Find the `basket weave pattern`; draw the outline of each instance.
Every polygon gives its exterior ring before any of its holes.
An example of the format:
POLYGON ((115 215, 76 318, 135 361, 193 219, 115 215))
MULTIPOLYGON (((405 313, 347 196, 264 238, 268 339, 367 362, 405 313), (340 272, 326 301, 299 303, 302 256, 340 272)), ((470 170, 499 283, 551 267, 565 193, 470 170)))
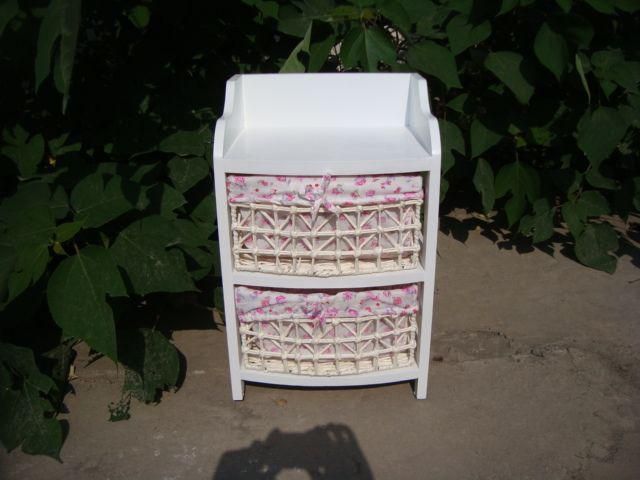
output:
POLYGON ((316 211, 309 207, 284 206, 252 203, 231 205, 231 226, 233 234, 233 255, 236 270, 298 275, 328 276, 335 275, 350 275, 416 268, 422 241, 420 213, 423 200, 408 200, 403 202, 347 207, 335 207, 332 212, 322 207, 316 211))
POLYGON ((417 325, 415 312, 401 315, 374 315, 355 318, 333 318, 321 324, 312 319, 280 319, 240 323, 241 346, 243 357, 243 366, 248 369, 272 372, 322 376, 348 375, 409 366, 415 363, 417 325))

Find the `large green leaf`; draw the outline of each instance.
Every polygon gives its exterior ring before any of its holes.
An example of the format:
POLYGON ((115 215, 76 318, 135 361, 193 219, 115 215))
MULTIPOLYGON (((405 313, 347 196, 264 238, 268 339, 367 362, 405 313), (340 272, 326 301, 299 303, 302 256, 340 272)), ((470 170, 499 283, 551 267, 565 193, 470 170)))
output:
POLYGON ((470 129, 471 157, 474 158, 482 154, 487 150, 497 144, 503 137, 503 136, 490 129, 478 118, 474 118, 471 124, 470 129))
POLYGON ((42 373, 38 367, 31 349, 6 343, 0 343, 0 440, 7 450, 12 450, 20 445, 25 453, 47 455, 59 460, 59 453, 63 439, 61 423, 53 418, 55 410, 51 403, 49 394, 58 394, 58 389, 53 379, 42 373))
POLYGON ((60 52, 58 59, 62 86, 59 90, 63 95, 63 112, 65 111, 68 100, 71 83, 78 33, 81 17, 81 0, 56 0, 60 2, 60 15, 59 19, 61 23, 60 52))
POLYGON ((0 148, 0 152, 12 160, 16 165, 20 174, 24 178, 28 178, 33 176, 37 173, 38 167, 43 158, 44 152, 44 139, 42 135, 36 135, 27 140, 27 133, 20 126, 16 126, 12 131, 6 129, 3 133, 3 139, 8 143, 0 148))
POLYGON ((534 41, 534 52, 539 61, 548 69, 552 72, 559 82, 565 73, 569 62, 569 51, 565 39, 561 34, 557 33, 545 22, 539 29, 534 41))
POLYGON ((460 128, 455 124, 446 120, 439 120, 441 136, 441 141, 443 154, 442 165, 442 174, 444 174, 454 165, 455 159, 453 155, 453 150, 465 155, 465 143, 460 128))
POLYGON ((448 88, 462 88, 458 74, 455 58, 449 49, 431 41, 423 41, 410 47, 407 53, 407 61, 411 67, 440 79, 448 88))
POLYGON ((599 191, 592 190, 584 192, 574 201, 567 202, 562 208, 562 215, 571 233, 576 237, 583 232, 585 223, 589 217, 597 217, 603 215, 608 215, 610 212, 609 204, 603 195, 599 191))
POLYGON ((615 109, 608 107, 600 107, 592 112, 586 112, 578 125, 577 138, 577 142, 579 147, 585 154, 592 164, 598 165, 611 154, 623 137, 627 130, 628 125, 623 116, 615 109))
POLYGON ((172 134, 160 141, 158 149, 163 152, 173 153, 182 156, 190 156, 188 155, 203 156, 205 149, 205 142, 209 141, 209 134, 204 130, 198 129, 200 130, 186 131, 179 131, 172 134))
POLYGON ((579 261, 585 265, 611 274, 615 272, 617 260, 610 252, 615 252, 619 247, 617 234, 609 224, 603 223, 601 224, 589 224, 577 238, 575 248, 576 255, 579 261))
POLYGON ((581 48, 588 48, 595 34, 594 29, 590 22, 588 20, 581 16, 573 14, 568 15, 561 15, 550 17, 549 20, 550 26, 557 32, 561 33, 568 41, 581 48))
POLYGON ((304 37, 294 48, 279 71, 283 73, 318 72, 325 63, 331 49, 337 40, 333 28, 324 22, 312 21, 309 25, 304 37))
POLYGON ((88 246, 79 251, 75 255, 63 260, 53 273, 48 283, 47 296, 49 307, 54 320, 63 330, 65 335, 81 338, 93 348, 117 361, 117 348, 115 327, 112 310, 107 301, 107 296, 126 296, 126 290, 118 269, 109 250, 96 246, 88 246))
POLYGON ((476 189, 480 194, 482 199, 482 203, 485 213, 489 213, 493 208, 495 200, 494 173, 488 162, 483 158, 479 158, 476 165, 476 168, 473 179, 473 183, 476 189))
POLYGON ((63 97, 63 113, 66 109, 71 81, 81 15, 81 0, 52 0, 47 9, 39 30, 35 67, 35 85, 37 90, 51 71, 51 61, 58 38, 59 40, 59 52, 56 57, 58 79, 55 83, 63 97))
POLYGON ((280 73, 302 73, 306 71, 305 65, 299 58, 299 54, 304 52, 308 57, 309 52, 313 22, 310 22, 304 37, 294 48, 284 63, 280 70, 280 73))
POLYGON ((113 246, 112 251, 117 262, 126 272, 134 292, 139 295, 145 295, 154 292, 179 292, 196 290, 191 278, 188 273, 184 257, 178 249, 169 247, 178 244, 175 229, 170 221, 158 215, 153 215, 142 219, 133 223, 120 232, 113 246))
POLYGON ((382 62, 390 65, 395 63, 396 55, 395 48, 388 35, 381 29, 377 27, 368 28, 358 26, 351 29, 344 38, 341 48, 341 58, 344 64, 348 68, 355 68, 359 65, 366 71, 374 72, 378 70, 378 63, 382 62))
POLYGON ((525 215, 520 222, 520 232, 527 236, 531 236, 534 243, 538 243, 543 242, 551 238, 554 232, 554 226, 555 208, 551 208, 549 201, 545 198, 537 199, 533 204, 534 215, 525 215))
POLYGON ((184 193, 194 186, 204 178, 210 174, 210 169, 209 162, 205 159, 201 157, 180 157, 178 156, 171 159, 168 163, 169 177, 176 188, 179 192, 184 193))
POLYGON ((120 361, 127 367, 124 389, 131 392, 137 398, 146 402, 151 402, 157 400, 159 391, 176 386, 180 371, 180 366, 177 349, 160 332, 148 329, 122 331, 118 344, 120 361))
POLYGON ((519 101, 524 104, 528 103, 534 91, 534 87, 525 77, 523 73, 524 68, 523 63, 524 57, 518 53, 506 51, 500 52, 493 52, 487 55, 485 62, 485 67, 489 70, 511 90, 519 101))
POLYGON ((514 224, 521 218, 525 211, 527 198, 532 203, 538 199, 540 190, 540 179, 537 170, 529 164, 517 160, 513 162, 502 167, 496 176, 495 184, 496 198, 501 198, 511 191, 511 196, 505 205, 505 209, 510 227, 514 224))
POLYGON ((133 208, 138 198, 139 192, 137 186, 127 181, 121 175, 115 175, 111 177, 100 172, 95 172, 82 179, 71 192, 70 203, 75 212, 75 221, 82 222, 85 228, 92 228, 99 227, 119 217, 133 208))
MULTIPOLYGON (((5 199, 0 206, 0 228, 2 224, 6 230, 3 234, 0 229, 0 245, 5 246, 5 253, 11 260, 11 269, 7 277, 8 296, 5 302, 10 302, 42 276, 49 260, 49 253, 48 246, 55 232, 54 212, 51 207, 50 190, 47 184, 40 182, 22 183, 15 194, 5 199)), ((0 302, 0 310, 5 306, 0 302)))
POLYGON ((487 20, 477 25, 470 23, 468 16, 460 14, 449 21, 447 25, 446 30, 451 50, 454 55, 457 55, 470 47, 479 43, 488 38, 491 33, 491 25, 487 20))
POLYGON ((377 4, 378 7, 383 16, 384 16, 390 20, 398 27, 405 32, 409 32, 411 30, 411 26, 414 22, 402 2, 397 0, 384 0, 377 4))

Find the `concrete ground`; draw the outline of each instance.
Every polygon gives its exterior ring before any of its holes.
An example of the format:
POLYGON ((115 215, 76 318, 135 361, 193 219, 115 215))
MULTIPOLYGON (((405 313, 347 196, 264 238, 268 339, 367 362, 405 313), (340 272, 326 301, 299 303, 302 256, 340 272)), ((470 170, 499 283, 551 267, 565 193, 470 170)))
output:
POLYGON ((19 453, 0 454, 0 479, 232 479, 237 478, 330 479, 640 479, 640 273, 638 259, 623 255, 615 276, 588 269, 557 253, 553 256, 538 250, 521 255, 513 245, 488 241, 479 229, 471 229, 464 244, 454 238, 465 237, 464 222, 445 220, 440 238, 437 283, 438 291, 428 401, 415 401, 408 384, 337 390, 308 390, 247 385, 245 401, 234 403, 230 398, 224 332, 217 329, 189 328, 175 332, 174 340, 187 359, 187 375, 181 390, 165 395, 158 406, 132 405, 132 419, 110 424, 107 404, 118 399, 123 374, 103 360, 86 367, 79 361, 73 386, 77 394, 68 396, 70 433, 62 451, 63 463, 19 453))

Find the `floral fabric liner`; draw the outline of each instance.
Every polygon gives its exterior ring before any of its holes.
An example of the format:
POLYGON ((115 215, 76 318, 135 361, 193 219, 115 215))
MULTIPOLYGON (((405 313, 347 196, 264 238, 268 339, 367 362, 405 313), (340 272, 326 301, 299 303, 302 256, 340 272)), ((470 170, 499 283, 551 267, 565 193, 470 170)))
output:
POLYGON ((317 320, 319 324, 323 324, 325 320, 333 318, 354 318, 374 315, 383 316, 398 316, 418 312, 418 289, 416 284, 387 289, 349 290, 332 293, 317 292, 309 293, 301 293, 290 291, 277 291, 240 286, 235 288, 235 300, 238 319, 243 322, 265 321, 296 318, 303 318, 317 320))
POLYGON ((421 174, 393 175, 343 176, 334 177, 329 175, 322 177, 244 175, 227 175, 227 187, 229 202, 233 204, 242 203, 257 203, 290 206, 312 207, 316 211, 321 206, 330 211, 335 211, 335 206, 344 207, 385 203, 395 203, 405 200, 418 200, 424 198, 423 181, 421 174))

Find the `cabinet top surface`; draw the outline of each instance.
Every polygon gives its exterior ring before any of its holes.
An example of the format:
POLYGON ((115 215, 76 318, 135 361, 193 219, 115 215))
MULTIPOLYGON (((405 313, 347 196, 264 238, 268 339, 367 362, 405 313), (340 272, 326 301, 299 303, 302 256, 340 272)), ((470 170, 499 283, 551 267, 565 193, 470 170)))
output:
POLYGON ((346 174, 408 172, 430 170, 434 158, 417 140, 408 127, 398 126, 370 128, 276 128, 260 127, 243 129, 221 160, 227 172, 249 173, 302 174, 346 174))

